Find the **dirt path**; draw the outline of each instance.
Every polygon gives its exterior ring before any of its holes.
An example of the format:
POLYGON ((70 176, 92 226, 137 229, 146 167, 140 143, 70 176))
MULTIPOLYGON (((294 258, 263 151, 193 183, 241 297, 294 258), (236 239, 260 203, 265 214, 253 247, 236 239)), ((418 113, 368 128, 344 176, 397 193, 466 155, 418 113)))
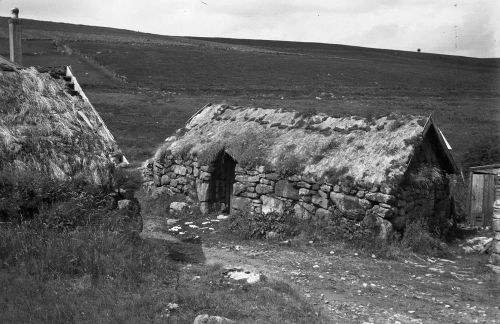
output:
POLYGON ((224 221, 215 219, 197 220, 183 220, 173 225, 166 226, 150 220, 145 223, 145 232, 166 232, 175 237, 181 238, 190 235, 200 235, 204 241, 203 252, 208 264, 221 264, 228 267, 241 267, 249 271, 261 273, 271 280, 280 280, 288 283, 331 318, 332 323, 500 323, 500 282, 489 274, 477 274, 465 259, 451 260, 415 257, 410 260, 397 261, 382 259, 375 255, 366 255, 348 249, 344 246, 329 246, 304 242, 296 246, 281 245, 277 242, 251 241, 229 241, 217 233, 217 228, 224 226, 224 221), (178 230, 170 230, 176 226, 178 230))

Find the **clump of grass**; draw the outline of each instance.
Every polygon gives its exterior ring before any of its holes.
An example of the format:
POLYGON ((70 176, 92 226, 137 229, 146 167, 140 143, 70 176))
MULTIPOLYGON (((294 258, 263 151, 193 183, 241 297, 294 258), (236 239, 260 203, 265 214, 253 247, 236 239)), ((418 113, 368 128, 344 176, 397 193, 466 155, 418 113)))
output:
POLYGON ((0 171, 0 214, 3 219, 13 221, 21 221, 35 217, 41 210, 55 203, 72 200, 74 198, 82 197, 82 202, 79 206, 83 208, 89 204, 92 206, 105 196, 109 189, 103 186, 95 185, 84 177, 81 177, 70 180, 61 180, 54 178, 49 174, 40 172, 30 172, 26 173, 8 169, 0 171), (88 197, 93 197, 92 201, 87 200, 88 197))
POLYGON ((277 160, 276 167, 277 172, 284 177, 300 174, 304 170, 306 165, 306 161, 305 157, 297 155, 293 151, 285 150, 279 156, 277 160))
POLYGON ((208 165, 213 162, 214 162, 217 157, 221 152, 225 150, 225 144, 220 142, 212 142, 212 143, 205 145, 201 151, 197 153, 198 159, 201 165, 208 165))
POLYGON ((318 114, 317 110, 313 107, 309 107, 301 111, 296 112, 294 118, 295 119, 302 118, 304 119, 312 117, 318 114))
POLYGON ((422 135, 420 134, 407 139, 403 139, 405 140, 403 142, 406 147, 410 146, 414 146, 415 147, 421 143, 422 139, 422 135))
POLYGON ((338 168, 333 167, 327 170, 323 173, 323 177, 327 183, 336 183, 347 175, 350 169, 346 166, 343 167, 338 169, 338 168))
POLYGON ((404 125, 404 122, 399 119, 396 119, 389 125, 388 130, 392 132, 393 131, 397 130, 399 128, 404 125))
POLYGON ((189 157, 191 150, 194 146, 194 144, 192 143, 185 144, 187 145, 182 146, 180 150, 176 152, 175 156, 182 159, 186 159, 189 157))
POLYGON ((325 155, 320 153, 321 154, 318 154, 314 155, 312 159, 312 163, 315 164, 319 163, 324 157, 325 159, 325 155))
POLYGON ((243 212, 235 213, 230 219, 230 224, 228 228, 231 231, 246 239, 265 238, 268 233, 273 232, 277 235, 277 238, 291 237, 300 233, 298 232, 299 226, 299 220, 294 217, 291 211, 287 211, 281 214, 277 213, 269 213, 265 215, 261 214, 243 212))
POLYGON ((216 158, 220 152, 225 151, 235 159, 241 167, 252 168, 258 166, 267 165, 266 157, 273 141, 274 135, 273 131, 268 131, 258 132, 252 129, 248 129, 234 136, 222 136, 218 141, 214 141, 204 146, 198 154, 199 161, 206 165, 212 163, 216 158))
POLYGON ((425 188, 429 188, 433 186, 442 184, 446 180, 443 171, 439 167, 432 165, 428 164, 424 164, 419 167, 415 170, 411 170, 407 175, 406 180, 409 184, 413 186, 425 188))
POLYGON ((439 239, 432 236, 429 230, 429 226, 427 220, 423 219, 414 219, 407 223, 400 243, 402 247, 414 252, 421 254, 441 256, 448 256, 444 243, 439 240, 439 239))
POLYGON ((356 146, 356 150, 362 150, 366 147, 365 146, 361 144, 356 146))
POLYGON ((321 147, 320 151, 321 153, 325 153, 333 151, 340 147, 340 143, 339 141, 335 139, 331 139, 327 144, 322 147, 321 147))
POLYGON ((237 138, 228 139, 227 145, 227 151, 242 167, 251 168, 258 166, 267 165, 266 157, 273 142, 274 134, 272 131, 266 131, 260 132, 252 130, 247 130, 235 136, 237 138))
POLYGON ((116 168, 113 174, 113 185, 118 191, 125 190, 131 191, 135 191, 139 189, 143 181, 142 177, 140 173, 137 169, 116 168))

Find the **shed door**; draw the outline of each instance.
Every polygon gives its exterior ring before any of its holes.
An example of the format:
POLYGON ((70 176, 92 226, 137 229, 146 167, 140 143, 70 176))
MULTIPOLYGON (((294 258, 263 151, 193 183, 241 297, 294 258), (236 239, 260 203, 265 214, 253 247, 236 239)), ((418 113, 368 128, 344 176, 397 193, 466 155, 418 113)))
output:
POLYGON ((493 207, 495 196, 495 175, 491 174, 472 174, 471 195, 471 219, 474 225, 479 226, 492 226, 492 221, 493 207))

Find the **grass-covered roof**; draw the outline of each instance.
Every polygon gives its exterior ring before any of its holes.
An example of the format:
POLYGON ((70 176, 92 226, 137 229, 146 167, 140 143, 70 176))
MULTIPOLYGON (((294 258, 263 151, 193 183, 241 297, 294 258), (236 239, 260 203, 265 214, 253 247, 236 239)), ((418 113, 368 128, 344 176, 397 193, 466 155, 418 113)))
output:
POLYGON ((312 114, 270 109, 235 107, 224 105, 207 105, 191 118, 184 129, 179 131, 176 136, 168 138, 162 148, 157 151, 156 159, 167 155, 184 156, 192 154, 197 155, 202 162, 209 162, 215 158, 220 151, 224 150, 244 167, 263 166, 287 175, 300 174, 333 182, 338 179, 347 178, 368 183, 380 183, 396 179, 404 174, 415 148, 421 141, 426 118, 406 115, 390 115, 378 118, 344 117, 332 117, 322 114, 312 114))
POLYGON ((0 169, 9 169, 47 172, 55 177, 62 178, 71 177, 82 174, 99 182, 108 175, 112 156, 121 154, 113 138, 89 102, 78 95, 74 96, 69 94, 63 79, 55 79, 47 73, 40 73, 33 68, 22 69, 11 71, 0 71, 0 169))

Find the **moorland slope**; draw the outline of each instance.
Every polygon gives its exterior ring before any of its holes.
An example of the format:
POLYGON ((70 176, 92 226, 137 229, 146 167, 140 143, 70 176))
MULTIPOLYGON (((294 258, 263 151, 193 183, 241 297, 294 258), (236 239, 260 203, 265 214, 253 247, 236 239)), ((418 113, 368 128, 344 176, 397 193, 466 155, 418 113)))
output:
MULTIPOLYGON (((454 149, 458 161, 463 160, 469 150, 479 143, 500 143, 500 115, 498 111, 500 100, 500 59, 484 59, 326 44, 252 40, 178 37, 156 35, 118 29, 38 21, 25 19, 23 23, 25 65, 71 65, 90 98, 128 156, 137 161, 145 159, 169 135, 184 124, 191 115, 208 102, 225 102, 229 104, 323 112, 334 116, 353 115, 370 116, 396 112, 424 115, 433 113, 454 149)), ((7 55, 7 20, 0 16, 0 54, 7 55)))

